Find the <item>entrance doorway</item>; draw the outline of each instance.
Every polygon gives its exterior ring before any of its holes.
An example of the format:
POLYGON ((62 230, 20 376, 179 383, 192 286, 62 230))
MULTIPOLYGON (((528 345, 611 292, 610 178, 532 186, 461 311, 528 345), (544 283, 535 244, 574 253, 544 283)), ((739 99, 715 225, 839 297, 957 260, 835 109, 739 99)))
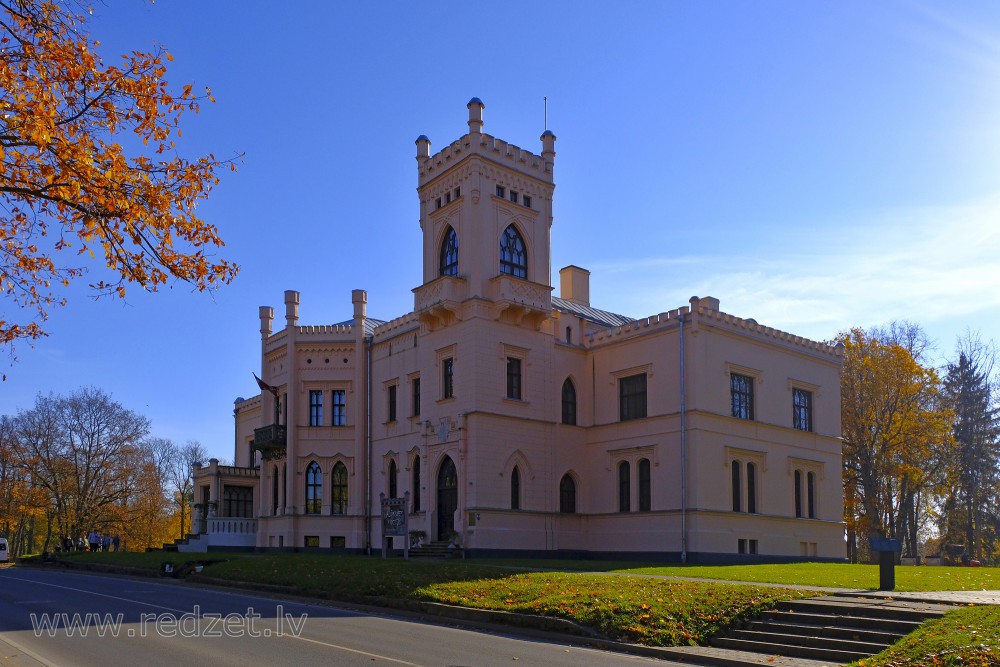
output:
POLYGON ((455 527, 454 514, 458 507, 458 484, 457 471, 454 463, 450 457, 445 457, 440 467, 437 479, 437 540, 448 540, 455 527))

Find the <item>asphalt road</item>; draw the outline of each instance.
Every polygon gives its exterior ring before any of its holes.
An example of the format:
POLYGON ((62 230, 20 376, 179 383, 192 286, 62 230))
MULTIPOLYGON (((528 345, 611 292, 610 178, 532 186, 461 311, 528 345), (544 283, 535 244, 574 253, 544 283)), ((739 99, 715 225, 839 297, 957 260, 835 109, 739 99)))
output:
POLYGON ((184 585, 180 583, 32 568, 0 568, 0 666, 80 666, 139 665, 146 667, 173 667, 190 664, 250 667, 257 665, 305 665, 503 666, 661 665, 664 661, 493 633, 455 628, 326 606, 184 585))

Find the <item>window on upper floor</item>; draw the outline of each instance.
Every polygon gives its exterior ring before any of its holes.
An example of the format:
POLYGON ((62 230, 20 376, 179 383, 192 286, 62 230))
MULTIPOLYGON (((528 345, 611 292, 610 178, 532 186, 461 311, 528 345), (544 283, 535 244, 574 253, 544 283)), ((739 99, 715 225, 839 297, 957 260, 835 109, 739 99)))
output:
POLYGON ((527 195, 523 195, 522 202, 525 207, 530 208, 531 208, 531 197, 527 195))
POLYGON ((562 416, 561 423, 569 425, 577 425, 577 403, 575 387, 571 379, 567 378, 564 382, 562 388, 562 416))
POLYGON ((508 357, 506 364, 506 395, 508 399, 522 400, 522 359, 514 357, 508 357))
POLYGON ((331 477, 332 496, 331 513, 337 515, 342 514, 346 514, 348 503, 348 474, 346 466, 342 462, 338 462, 333 469, 331 477))
POLYGON ((512 203, 518 203, 519 193, 515 191, 511 190, 509 194, 509 198, 512 203))
POLYGON ((321 512, 322 500, 322 472, 319 465, 315 461, 311 461, 306 470, 305 491, 305 514, 318 514, 321 512))
POLYGON ((793 388, 793 427, 799 430, 811 432, 813 430, 812 409, 812 392, 803 389, 793 388))
POLYGON ((389 423, 397 420, 397 385, 393 384, 387 388, 387 416, 389 423))
POLYGON ((458 276, 458 246, 457 235, 454 229, 449 226, 445 233, 442 242, 440 254, 439 274, 442 276, 458 276))
POLYGON ((500 273, 524 279, 527 279, 527 255, 524 242, 516 227, 512 224, 507 227, 502 236, 500 244, 500 273))
POLYGON ((346 425, 346 390, 332 390, 332 426, 341 427, 346 425))
POLYGON ((452 358, 446 358, 442 360, 442 399, 448 399, 454 397, 454 388, 453 383, 454 377, 454 366, 452 358))
POLYGON ((619 378, 620 421, 625 421, 643 418, 647 417, 647 377, 645 373, 619 378))
POLYGON ((420 391, 421 389, 420 378, 418 377, 412 379, 411 383, 412 399, 412 416, 417 417, 421 415, 421 396, 420 391))
POLYGON ((733 373, 731 375, 731 404, 732 416, 737 418, 750 420, 754 420, 754 378, 750 376, 733 373))
POLYGON ((496 188, 496 196, 502 198, 504 198, 506 193, 505 189, 503 186, 497 185, 496 188))
POLYGON ((559 487, 560 513, 576 513, 576 487, 574 479, 567 472, 561 479, 559 487))
POLYGON ((309 426, 323 426, 323 392, 318 390, 311 390, 309 393, 309 426))
POLYGON ((520 509, 520 505, 521 485, 519 468, 516 466, 511 470, 510 483, 510 505, 511 509, 516 510, 520 509))

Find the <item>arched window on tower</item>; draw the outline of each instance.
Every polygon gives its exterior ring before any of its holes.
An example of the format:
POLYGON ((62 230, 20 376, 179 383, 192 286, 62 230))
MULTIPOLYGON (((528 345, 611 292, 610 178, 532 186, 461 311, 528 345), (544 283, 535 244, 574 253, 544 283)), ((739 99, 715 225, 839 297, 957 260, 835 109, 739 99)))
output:
POLYGON ((450 225, 445 233, 441 247, 440 256, 440 276, 458 276, 458 246, 457 235, 454 229, 450 225))
POLYGON ((523 279, 527 279, 527 255, 524 242, 516 227, 512 223, 504 232, 500 244, 500 274, 506 274, 523 279))

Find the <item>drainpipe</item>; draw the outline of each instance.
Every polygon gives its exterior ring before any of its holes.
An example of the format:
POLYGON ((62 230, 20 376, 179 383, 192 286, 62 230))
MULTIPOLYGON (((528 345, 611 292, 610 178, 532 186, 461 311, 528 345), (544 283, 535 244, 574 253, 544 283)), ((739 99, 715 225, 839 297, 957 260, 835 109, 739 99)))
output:
POLYGON ((682 311, 679 316, 679 348, 680 352, 679 369, 680 400, 681 436, 681 564, 687 563, 687 450, 686 427, 686 394, 685 371, 684 315, 682 311))
POLYGON ((372 433, 373 424, 372 419, 372 346, 373 337, 365 337, 364 342, 366 357, 366 374, 367 394, 366 417, 367 428, 366 439, 366 485, 367 489, 365 506, 366 544, 366 554, 371 556, 372 500, 372 454, 373 450, 372 433))

